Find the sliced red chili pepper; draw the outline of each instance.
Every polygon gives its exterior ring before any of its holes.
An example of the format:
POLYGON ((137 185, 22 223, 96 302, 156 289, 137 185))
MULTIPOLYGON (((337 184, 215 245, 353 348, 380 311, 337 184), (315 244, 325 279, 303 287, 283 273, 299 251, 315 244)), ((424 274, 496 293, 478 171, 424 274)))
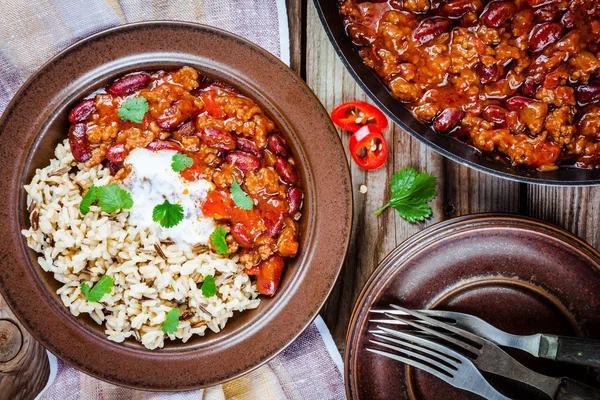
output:
POLYGON ((374 106, 362 101, 351 101, 338 106, 332 111, 331 116, 333 122, 341 128, 352 133, 356 132, 364 126, 369 125, 374 126, 382 130, 388 126, 388 121, 386 117, 379 109, 374 106))
POLYGON ((382 166, 387 160, 389 151, 387 143, 382 134, 381 130, 373 125, 366 125, 352 135, 349 142, 351 155, 359 167, 368 170, 376 169, 382 166))

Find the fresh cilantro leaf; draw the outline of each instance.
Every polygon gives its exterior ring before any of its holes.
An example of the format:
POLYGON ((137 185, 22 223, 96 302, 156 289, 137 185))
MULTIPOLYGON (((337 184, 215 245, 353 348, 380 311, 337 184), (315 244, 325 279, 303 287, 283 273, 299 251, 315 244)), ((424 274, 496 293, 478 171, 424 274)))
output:
POLYGON ((145 115, 149 108, 148 102, 145 98, 141 97, 131 97, 124 101, 118 109, 118 116, 124 121, 129 121, 137 123, 141 123, 145 115))
POLYGON ((390 182, 391 196, 389 202, 381 208, 375 212, 375 216, 381 214, 386 208, 391 207, 397 210, 402 218, 410 222, 422 221, 432 215, 432 211, 430 207, 427 203, 437 195, 436 187, 437 183, 437 179, 425 172, 420 173, 415 169, 411 167, 405 167, 401 171, 394 174, 390 182))
POLYGON ((212 297, 216 295, 217 293, 217 289, 214 277, 212 275, 208 275, 204 277, 204 280, 201 289, 204 297, 212 297))
POLYGON ((96 186, 92 185, 88 190, 85 195, 84 195, 80 204, 80 212, 85 215, 89 212, 90 208, 90 207, 97 199, 97 193, 98 189, 96 186))
POLYGON ((165 228, 170 228, 175 226, 180 223, 183 219, 183 207, 179 204, 173 204, 166 200, 161 204, 154 207, 152 216, 153 220, 160 223, 161 226, 165 228))
POLYGON ((236 180, 233 180, 230 190, 232 197, 236 206, 241 209, 246 210, 252 210, 254 204, 252 199, 245 193, 236 180))
POLYGON ((82 292, 86 298, 87 299, 89 295, 90 289, 88 284, 86 283, 81 283, 80 286, 80 288, 82 292))
POLYGON ((117 184, 113 183, 106 186, 101 186, 97 188, 98 205, 102 208, 102 210, 110 214, 115 212, 120 209, 130 209, 133 205, 133 201, 130 194, 125 190, 121 189, 117 184))
POLYGON ((193 159, 188 156, 187 155, 178 153, 178 154, 173 155, 172 160, 172 165, 171 163, 172 169, 176 172, 180 172, 192 166, 193 164, 193 159))
POLYGON ((222 227, 217 227, 211 235, 211 241, 212 245, 216 248, 218 254, 228 254, 228 247, 225 239, 226 233, 225 229, 222 227))
POLYGON ((97 281, 90 291, 88 283, 82 283, 80 286, 81 290, 84 294, 87 300, 91 302, 97 302, 101 300, 104 295, 110 293, 114 284, 113 279, 107 275, 103 275, 98 282, 97 281))
POLYGON ((166 318, 163 322, 161 327, 162 327, 163 332, 170 334, 176 332, 178 327, 179 322, 180 310, 178 307, 173 308, 167 313, 166 318))

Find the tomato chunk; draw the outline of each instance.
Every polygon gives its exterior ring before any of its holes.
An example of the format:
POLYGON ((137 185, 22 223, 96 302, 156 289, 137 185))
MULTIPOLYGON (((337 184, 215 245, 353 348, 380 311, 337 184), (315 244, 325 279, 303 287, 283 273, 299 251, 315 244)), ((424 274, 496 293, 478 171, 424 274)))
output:
POLYGON ((282 257, 275 255, 259 264, 259 272, 257 276, 257 289, 262 295, 273 296, 277 291, 284 268, 285 263, 282 257))

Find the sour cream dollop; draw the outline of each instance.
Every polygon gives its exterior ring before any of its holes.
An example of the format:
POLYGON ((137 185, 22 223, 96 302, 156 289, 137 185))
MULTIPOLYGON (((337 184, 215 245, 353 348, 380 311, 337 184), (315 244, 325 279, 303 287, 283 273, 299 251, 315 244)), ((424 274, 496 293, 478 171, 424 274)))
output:
POLYGON ((201 211, 201 205, 204 201, 208 192, 214 188, 212 183, 203 179, 188 181, 181 177, 180 173, 174 171, 171 166, 173 156, 177 151, 167 150, 154 151, 143 148, 136 148, 130 152, 124 163, 130 166, 131 170, 123 182, 130 193, 134 203, 129 215, 129 222, 133 225, 147 227, 157 234, 159 240, 170 239, 179 245, 188 246, 196 244, 208 244, 210 236, 215 229, 214 219, 205 217, 201 211), (173 204, 179 204, 183 207, 184 217, 180 223, 170 228, 164 228, 157 222, 153 221, 152 216, 155 207, 166 200, 173 204))

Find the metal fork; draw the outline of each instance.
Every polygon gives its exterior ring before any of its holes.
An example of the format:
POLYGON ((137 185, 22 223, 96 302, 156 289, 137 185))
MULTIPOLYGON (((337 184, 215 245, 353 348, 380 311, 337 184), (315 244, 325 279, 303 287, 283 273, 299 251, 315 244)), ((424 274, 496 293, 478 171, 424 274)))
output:
POLYGON ((533 371, 518 362, 492 342, 464 330, 411 310, 406 309, 396 305, 390 305, 394 310, 370 310, 376 313, 383 313, 390 319, 372 320, 370 322, 395 324, 399 322, 409 325, 437 338, 453 344, 466 351, 473 363, 478 369, 524 383, 541 391, 554 400, 573 399, 600 399, 600 391, 568 378, 556 378, 543 375, 533 371), (441 332, 440 328, 451 333, 441 332))
POLYGON ((378 325, 378 331, 369 331, 376 337, 387 342, 370 339, 370 342, 382 347, 393 350, 399 354, 371 348, 366 349, 371 352, 402 362, 425 371, 445 381, 451 385, 477 394, 488 400, 511 400, 492 387, 476 368, 471 361, 457 352, 427 339, 392 330, 378 325))

